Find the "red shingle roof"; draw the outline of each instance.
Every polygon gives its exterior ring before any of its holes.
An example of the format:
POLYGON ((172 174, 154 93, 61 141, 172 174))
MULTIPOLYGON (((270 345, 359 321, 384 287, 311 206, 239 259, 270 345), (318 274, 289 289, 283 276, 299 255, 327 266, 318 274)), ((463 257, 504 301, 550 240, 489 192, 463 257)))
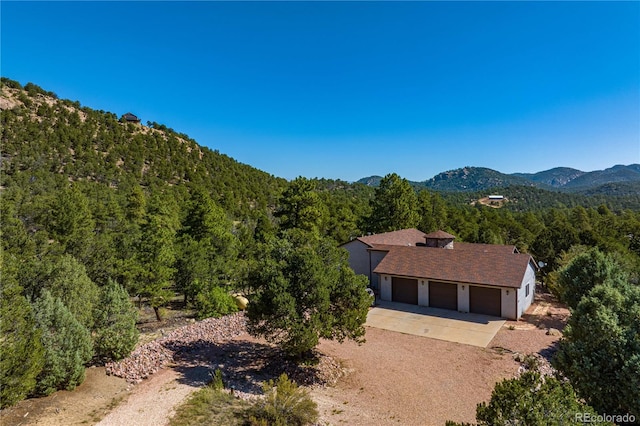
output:
POLYGON ((414 246, 418 243, 424 243, 426 234, 414 228, 400 230, 366 236, 356 238, 371 247, 379 245, 400 246, 414 246))
POLYGON ((500 245, 492 244, 470 243, 456 242, 458 243, 454 243, 454 250, 461 250, 474 251, 477 253, 487 253, 489 252, 494 253, 509 254, 518 253, 516 247, 513 245, 500 245))
POLYGON ((480 244, 463 244, 468 247, 461 249, 459 243, 452 249, 421 247, 406 247, 398 246, 391 248, 389 252, 375 269, 374 273, 399 276, 412 277, 472 284, 480 284, 513 288, 519 288, 528 265, 532 259, 530 255, 510 252, 506 251, 509 246, 496 246, 480 244))
MULTIPOLYGON (((387 251, 396 246, 416 246, 418 243, 425 244, 425 238, 455 238, 454 236, 443 231, 438 231, 428 234, 413 228, 402 230, 370 235, 356 238, 360 241, 366 244, 370 249, 387 251)), ((505 245, 483 244, 458 242, 454 244, 454 250, 472 250, 478 252, 484 252, 513 253, 517 251, 515 245, 505 245)))

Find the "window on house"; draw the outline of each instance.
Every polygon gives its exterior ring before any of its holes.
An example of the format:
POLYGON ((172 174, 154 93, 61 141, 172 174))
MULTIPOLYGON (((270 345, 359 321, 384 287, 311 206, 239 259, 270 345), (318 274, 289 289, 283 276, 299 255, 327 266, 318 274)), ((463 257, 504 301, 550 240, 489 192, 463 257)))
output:
POLYGON ((525 297, 528 297, 529 296, 530 288, 530 284, 527 284, 525 288, 525 297))

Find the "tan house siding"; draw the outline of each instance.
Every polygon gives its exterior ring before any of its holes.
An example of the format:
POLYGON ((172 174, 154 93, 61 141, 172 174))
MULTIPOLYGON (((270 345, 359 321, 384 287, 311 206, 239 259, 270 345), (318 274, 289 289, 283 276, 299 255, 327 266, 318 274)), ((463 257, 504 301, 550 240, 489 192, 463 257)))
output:
POLYGON ((461 312, 468 313, 470 308, 469 301, 469 285, 462 285, 458 284, 458 311, 461 312))
POLYGON ((373 273, 373 271, 383 259, 387 253, 387 251, 383 251, 369 250, 370 262, 371 267, 370 272, 371 277, 370 282, 373 289, 380 290, 380 285, 379 278, 378 274, 373 273))
POLYGON ((369 255, 367 251, 368 246, 364 243, 358 240, 353 240, 341 246, 349 252, 349 262, 351 267, 355 273, 365 275, 369 278, 371 278, 373 268, 370 268, 369 259, 369 255))
POLYGON ((392 301, 392 280, 390 276, 386 275, 382 275, 380 278, 380 299, 386 301, 392 301))
POLYGON ((428 305, 429 307, 429 291, 428 280, 420 279, 418 282, 418 305, 427 307, 428 305))

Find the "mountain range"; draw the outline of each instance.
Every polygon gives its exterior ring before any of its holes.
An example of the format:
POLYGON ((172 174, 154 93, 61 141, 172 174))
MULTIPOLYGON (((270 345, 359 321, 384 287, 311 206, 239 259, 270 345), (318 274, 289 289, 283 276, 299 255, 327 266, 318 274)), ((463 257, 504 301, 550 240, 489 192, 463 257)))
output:
MULTIPOLYGON (((151 121, 146 125, 125 123, 114 114, 81 106, 77 101, 58 99, 56 95, 30 83, 23 87, 18 82, 2 77, 0 107, 4 127, 0 157, 0 166, 3 172, 0 188, 9 180, 22 179, 23 172, 29 171, 27 179, 36 180, 35 174, 42 173, 41 179, 49 179, 56 176, 64 181, 99 182, 110 187, 115 187, 126 181, 136 181, 146 187, 163 183, 171 186, 185 184, 200 184, 210 187, 218 202, 233 212, 253 208, 257 205, 272 205, 286 181, 202 146, 188 136, 151 121)), ((640 199, 640 164, 614 166, 604 170, 588 172, 562 167, 531 174, 523 173, 506 174, 488 168, 468 167, 447 171, 421 182, 411 182, 416 189, 429 189, 462 196, 466 193, 481 192, 508 187, 539 191, 544 190, 558 197, 569 195, 630 196, 636 201, 640 199)), ((382 177, 371 176, 357 181, 369 187, 377 187, 382 177)), ((325 184, 320 180, 320 187, 330 190, 325 184)), ((343 184, 355 190, 357 185, 343 184)))
MULTIPOLYGON (((440 173, 432 178, 419 182, 410 182, 414 187, 451 192, 468 192, 502 188, 513 186, 529 186, 549 190, 577 193, 588 195, 600 194, 623 195, 640 195, 640 164, 616 165, 607 169, 588 172, 566 167, 559 167, 535 173, 521 173, 505 174, 492 169, 480 167, 465 167, 440 173)), ((357 181, 369 186, 377 186, 382 178, 378 176, 369 176, 357 181)))

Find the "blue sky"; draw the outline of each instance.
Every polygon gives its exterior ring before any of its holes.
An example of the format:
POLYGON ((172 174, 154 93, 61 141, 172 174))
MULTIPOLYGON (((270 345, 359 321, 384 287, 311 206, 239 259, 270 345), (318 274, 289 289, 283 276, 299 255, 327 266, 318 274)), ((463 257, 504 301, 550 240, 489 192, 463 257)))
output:
POLYGON ((640 162, 640 2, 120 2, 1 2, 1 74, 25 84, 32 82, 83 105, 120 114, 131 111, 143 120, 165 124, 196 139, 199 143, 287 180, 299 176, 352 179, 395 172, 411 180, 425 180, 440 172, 466 166, 484 166, 504 172, 536 172, 563 165, 587 171, 640 162))

